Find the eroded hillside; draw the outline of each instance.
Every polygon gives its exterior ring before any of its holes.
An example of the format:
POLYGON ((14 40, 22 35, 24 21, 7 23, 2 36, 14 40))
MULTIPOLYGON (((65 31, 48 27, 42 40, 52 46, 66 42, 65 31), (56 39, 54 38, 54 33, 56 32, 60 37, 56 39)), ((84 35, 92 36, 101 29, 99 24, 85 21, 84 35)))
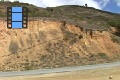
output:
MULTIPOLYGON (((47 68, 60 67, 78 65, 92 64, 111 61, 118 60, 120 59, 120 46, 117 42, 113 41, 113 34, 111 33, 117 30, 111 29, 105 30, 89 29, 85 29, 81 26, 63 21, 47 20, 41 19, 37 19, 35 20, 29 20, 28 25, 28 29, 7 29, 6 26, 6 21, 2 20, 0 20, 0 70, 2 71, 15 70, 25 70, 43 68, 47 68)), ((119 37, 117 37, 118 42, 120 41, 119 37)))

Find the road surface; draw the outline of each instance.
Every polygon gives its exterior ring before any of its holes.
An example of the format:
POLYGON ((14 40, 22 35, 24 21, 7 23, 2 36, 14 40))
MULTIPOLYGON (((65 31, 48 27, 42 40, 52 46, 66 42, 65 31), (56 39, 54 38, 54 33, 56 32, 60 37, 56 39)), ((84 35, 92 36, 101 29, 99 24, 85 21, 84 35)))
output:
POLYGON ((4 72, 0 72, 0 77, 6 77, 19 76, 35 75, 45 74, 54 73, 68 72, 82 70, 96 69, 101 68, 107 68, 111 67, 120 66, 120 62, 114 62, 112 63, 106 63, 91 65, 80 66, 74 67, 67 67, 59 68, 45 69, 29 70, 27 71, 18 71, 4 72))

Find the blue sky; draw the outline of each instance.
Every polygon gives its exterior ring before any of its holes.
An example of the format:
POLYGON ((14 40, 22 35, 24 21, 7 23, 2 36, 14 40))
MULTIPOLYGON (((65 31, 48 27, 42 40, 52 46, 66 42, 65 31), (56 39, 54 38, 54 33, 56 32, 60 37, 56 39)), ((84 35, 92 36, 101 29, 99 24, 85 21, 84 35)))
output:
MULTIPOLYGON (((63 5, 81 5, 88 4, 89 7, 92 7, 103 10, 115 13, 120 13, 120 0, 16 0, 18 1, 28 3, 33 4, 40 7, 53 7, 63 5)), ((15 0, 8 0, 11 1, 17 1, 15 0)))
POLYGON ((112 0, 110 0, 110 2, 102 9, 108 11, 110 12, 119 13, 120 13, 120 5, 117 5, 116 1, 112 0))

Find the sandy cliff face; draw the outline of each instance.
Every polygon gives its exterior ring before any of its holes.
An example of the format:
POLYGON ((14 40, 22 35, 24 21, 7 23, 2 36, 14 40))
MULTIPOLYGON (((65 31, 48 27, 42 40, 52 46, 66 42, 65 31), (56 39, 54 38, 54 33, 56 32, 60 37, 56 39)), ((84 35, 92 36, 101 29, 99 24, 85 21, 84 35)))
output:
POLYGON ((65 66, 78 65, 89 64, 107 61, 111 60, 120 54, 120 45, 119 45, 111 40, 111 36, 112 34, 108 31, 91 30, 87 30, 83 28, 80 26, 73 24, 68 24, 67 22, 63 21, 36 20, 32 20, 28 22, 28 29, 7 29, 6 26, 6 21, 1 20, 0 23, 0 65, 1 63, 0 69, 3 70, 21 70, 39 68, 61 67, 65 66))

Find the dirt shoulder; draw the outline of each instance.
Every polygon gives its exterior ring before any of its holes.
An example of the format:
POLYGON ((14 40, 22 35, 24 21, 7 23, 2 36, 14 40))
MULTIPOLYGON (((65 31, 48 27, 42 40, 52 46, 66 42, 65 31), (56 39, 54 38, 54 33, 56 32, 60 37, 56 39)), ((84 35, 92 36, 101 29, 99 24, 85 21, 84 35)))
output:
POLYGON ((0 80, 9 80, 7 79, 12 80, 109 80, 109 77, 112 76, 113 76, 113 79, 111 80, 120 80, 120 67, 113 67, 111 68, 107 68, 99 69, 87 70, 79 71, 71 72, 57 73, 48 74, 40 75, 27 76, 23 76, 11 77, 0 77, 0 80))

